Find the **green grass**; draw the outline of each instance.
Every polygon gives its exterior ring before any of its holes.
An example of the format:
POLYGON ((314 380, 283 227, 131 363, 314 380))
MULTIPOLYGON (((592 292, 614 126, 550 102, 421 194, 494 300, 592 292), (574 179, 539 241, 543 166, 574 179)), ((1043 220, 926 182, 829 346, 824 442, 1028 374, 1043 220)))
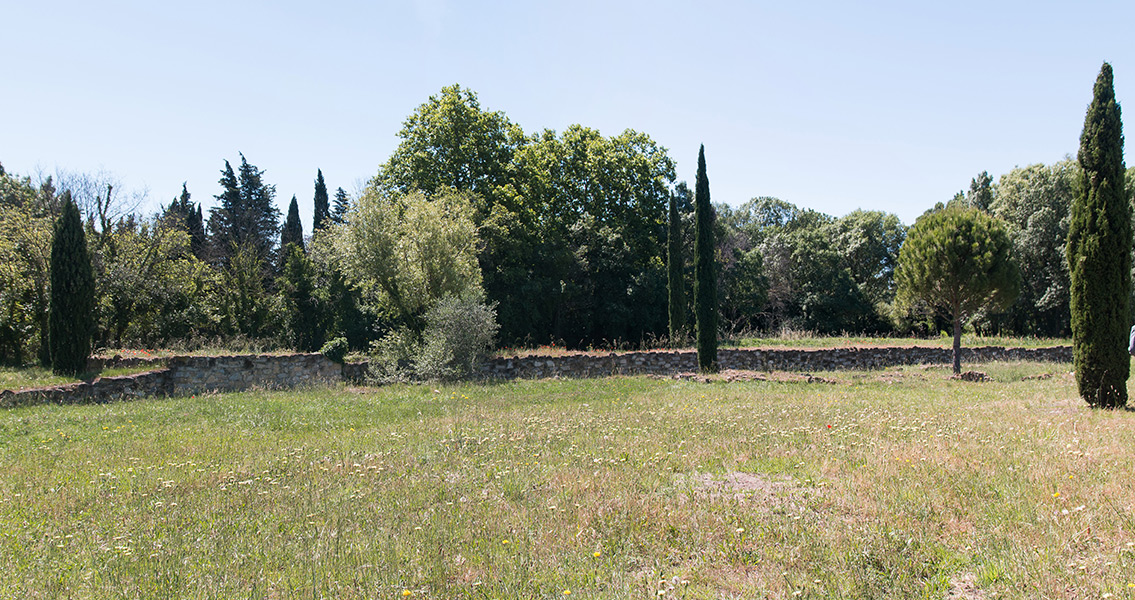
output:
MULTIPOLYGON (((757 348, 772 347, 813 348, 823 348, 865 346, 921 346, 951 348, 953 343, 953 337, 945 335, 927 338, 901 337, 835 336, 830 337, 807 334, 796 335, 788 332, 780 336, 770 337, 743 336, 726 342, 723 347, 757 348)), ((1018 337, 982 336, 971 333, 967 333, 962 336, 962 347, 997 346, 1032 348, 1062 345, 1071 345, 1071 339, 1018 337)))
MULTIPOLYGON (((813 349, 859 347, 895 347, 914 346, 952 348, 952 337, 944 335, 930 338, 851 336, 822 336, 807 332, 785 330, 778 335, 768 336, 759 336, 744 334, 720 340, 720 347, 725 349, 748 348, 774 348, 813 349)), ((527 356, 531 355, 548 356, 558 356, 582 352, 605 354, 615 351, 629 351, 660 348, 659 344, 641 348, 631 344, 619 344, 609 348, 598 348, 586 350, 571 350, 561 345, 544 345, 536 347, 508 347, 498 349, 492 354, 497 357, 527 356)), ((1050 338, 982 336, 967 332, 962 338, 962 347, 995 346, 1031 348, 1071 345, 1071 339, 1050 338)), ((681 349, 693 351, 694 347, 690 345, 681 349)))
POLYGON ((148 366, 120 367, 85 373, 77 377, 71 377, 54 375, 50 369, 36 366, 28 367, 0 367, 0 390, 19 390, 32 388, 64 385, 92 379, 96 377, 106 377, 135 374, 145 372, 160 367, 148 366))
POLYGON ((1089 410, 1077 398, 1067 365, 1013 363, 974 365, 996 379, 991 384, 950 381, 946 369, 917 367, 819 374, 835 383, 762 382, 704 383, 647 377, 529 381, 463 386, 403 386, 232 394, 81 406, 37 406, 0 412, 0 597, 26 598, 528 598, 942 598, 968 580, 988 598, 1095 597, 1135 598, 1135 412, 1089 410))

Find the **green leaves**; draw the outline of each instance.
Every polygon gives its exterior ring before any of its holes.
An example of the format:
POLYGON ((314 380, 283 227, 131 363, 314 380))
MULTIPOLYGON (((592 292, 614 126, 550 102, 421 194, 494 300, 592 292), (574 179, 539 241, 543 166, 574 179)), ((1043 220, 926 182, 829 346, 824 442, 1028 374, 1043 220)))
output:
POLYGON ((336 248, 348 272, 372 292, 375 300, 396 319, 406 322, 420 332, 422 316, 436 300, 447 294, 458 296, 480 290, 481 277, 476 258, 477 230, 473 222, 473 207, 469 195, 449 191, 429 199, 419 191, 403 196, 385 196, 373 188, 361 197, 349 224, 337 232, 336 248))
POLYGON ((1003 223, 978 210, 955 204, 940 210, 931 211, 919 218, 909 232, 900 252, 896 281, 896 303, 902 308, 912 308, 921 302, 952 320, 954 332, 954 371, 960 371, 960 338, 962 326, 982 310, 1001 311, 1014 301, 1019 291, 1019 274, 1011 253, 1012 247, 1003 223))

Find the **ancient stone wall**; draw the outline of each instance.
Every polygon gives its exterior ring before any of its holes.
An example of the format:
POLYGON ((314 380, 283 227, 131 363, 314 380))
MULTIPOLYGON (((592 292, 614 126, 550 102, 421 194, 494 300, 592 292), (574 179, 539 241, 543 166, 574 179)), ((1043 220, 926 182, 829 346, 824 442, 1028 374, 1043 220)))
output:
MULTIPOLYGON (((890 347, 860 348, 851 347, 830 349, 725 349, 718 351, 719 364, 722 369, 769 371, 775 370, 794 371, 868 370, 901 365, 928 364, 948 364, 952 362, 952 350, 948 348, 908 347, 890 347)), ((589 377, 616 374, 672 374, 697 370, 696 352, 692 351, 643 351, 600 355, 586 354, 500 358, 490 360, 481 367, 480 375, 493 378, 589 377)), ((1072 350, 1068 345, 1035 349, 994 347, 963 348, 962 359, 963 363, 1016 360, 1059 362, 1072 362, 1072 350)))
POLYGON ((256 388, 282 389, 308 385, 336 383, 343 380, 342 367, 319 354, 293 354, 202 357, 184 356, 167 359, 166 367, 141 374, 99 378, 93 381, 29 390, 0 392, 0 408, 46 403, 61 404, 92 404, 127 398, 170 395, 186 395, 216 391, 238 391, 256 388))
POLYGON ((308 354, 195 357, 190 356, 174 357, 168 360, 168 382, 170 395, 182 395, 207 391, 239 391, 255 387, 281 389, 307 385, 334 383, 342 381, 342 366, 317 353, 308 354))
MULTIPOLYGON (((369 366, 366 362, 336 364, 320 354, 293 354, 202 357, 183 356, 168 359, 166 367, 140 374, 101 378, 93 381, 39 389, 0 392, 0 408, 46 403, 63 404, 92 404, 117 399, 169 395, 186 395, 217 391, 238 391, 256 388, 282 389, 300 386, 366 381, 369 366)), ((721 369, 799 371, 864 370, 916 364, 950 364, 953 352, 947 348, 910 347, 850 348, 830 349, 731 349, 718 351, 721 369)), ((492 359, 481 366, 479 376, 487 378, 598 377, 617 374, 648 374, 667 375, 697 370, 696 353, 692 351, 644 351, 606 354, 573 354, 558 356, 531 356, 492 359)), ((996 347, 965 348, 962 357, 964 363, 1019 360, 1068 363, 1072 361, 1072 349, 1067 346, 1029 349, 996 347)))

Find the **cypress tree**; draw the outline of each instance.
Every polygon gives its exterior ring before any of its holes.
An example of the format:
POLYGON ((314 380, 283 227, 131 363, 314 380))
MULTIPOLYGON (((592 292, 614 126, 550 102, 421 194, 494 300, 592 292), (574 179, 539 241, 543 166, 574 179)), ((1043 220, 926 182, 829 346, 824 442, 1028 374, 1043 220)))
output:
POLYGON ((677 206, 676 194, 671 193, 669 200, 668 247, 667 252, 668 282, 669 334, 671 346, 677 346, 686 336, 686 299, 684 283, 684 256, 682 250, 682 242, 681 219, 677 206))
POLYGON ((1111 66, 1104 62, 1094 87, 1094 95, 1086 115, 1078 156, 1082 171, 1081 190, 1072 203, 1067 246, 1071 285, 1070 300, 1075 372, 1080 395, 1090 406, 1112 408, 1125 406, 1127 401, 1126 382, 1129 376, 1130 358, 1126 351, 1129 308, 1132 230, 1130 208, 1124 193, 1123 139, 1120 108, 1115 99, 1111 66))
POLYGON ((77 375, 85 371, 88 357, 91 352, 91 337, 94 326, 94 279, 83 226, 79 213, 69 190, 64 192, 62 211, 55 224, 50 263, 50 278, 51 290, 49 310, 48 336, 49 354, 54 373, 60 375, 77 375))
POLYGON ((285 254, 285 261, 288 244, 295 244, 300 250, 304 249, 302 224, 300 219, 297 198, 293 195, 289 207, 285 223, 281 235, 281 248, 285 254))
POLYGON ((317 177, 315 181, 314 207, 313 220, 313 233, 322 229, 328 223, 330 216, 330 207, 328 194, 324 179, 321 170, 317 170, 317 177))
POLYGON ((694 261, 695 265, 695 304, 698 369, 702 372, 714 372, 718 371, 717 354, 718 341, 717 337, 718 317, 714 229, 714 213, 711 203, 704 153, 704 144, 699 149, 698 166, 695 190, 695 220, 696 224, 694 261))
POLYGON ((201 206, 197 205, 195 209, 191 209, 186 219, 186 226, 190 236, 190 246, 192 254, 200 260, 204 260, 206 256, 207 243, 201 206))
POLYGON ((190 236, 190 250, 195 257, 203 259, 205 252, 205 245, 206 241, 201 209, 199 205, 195 205, 190 201, 191 195, 187 190, 187 186, 183 182, 183 189, 180 197, 174 199, 166 210, 166 215, 173 218, 174 222, 185 229, 190 236))

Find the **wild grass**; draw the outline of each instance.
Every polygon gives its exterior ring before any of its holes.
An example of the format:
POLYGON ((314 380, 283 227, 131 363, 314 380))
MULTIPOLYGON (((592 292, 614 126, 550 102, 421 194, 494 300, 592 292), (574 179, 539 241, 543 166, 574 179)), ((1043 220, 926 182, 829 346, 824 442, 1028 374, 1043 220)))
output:
POLYGON ((769 381, 706 383, 644 377, 529 381, 482 385, 315 389, 293 392, 258 392, 67 407, 39 406, 0 412, 0 589, 5 597, 36 598, 572 598, 946 598, 1135 597, 1135 412, 1089 410, 1077 398, 1067 364, 982 364, 994 383, 949 381, 946 368, 917 368, 818 374, 836 383, 769 381))
MULTIPOLYGON (((724 337, 720 341, 720 348, 771 348, 812 349, 858 347, 901 347, 914 346, 952 348, 952 337, 943 335, 935 337, 862 336, 844 335, 826 336, 807 331, 786 329, 774 334, 765 334, 746 332, 724 337)), ((665 339, 647 341, 639 345, 617 342, 584 349, 570 349, 562 345, 553 344, 530 347, 510 347, 498 348, 492 355, 496 357, 531 356, 559 356, 581 353, 600 354, 637 350, 666 349, 668 345, 665 339)), ((1072 344, 1070 339, 1054 338, 983 336, 970 332, 962 335, 962 347, 995 346, 1033 348, 1072 344)), ((678 347, 690 351, 695 350, 691 342, 678 347)))
POLYGON ((20 367, 0 367, 0 390, 18 390, 31 388, 55 386, 91 380, 97 377, 105 377, 134 374, 152 370, 154 366, 141 365, 129 367, 118 367, 88 372, 75 377, 54 375, 50 369, 36 366, 20 367))

